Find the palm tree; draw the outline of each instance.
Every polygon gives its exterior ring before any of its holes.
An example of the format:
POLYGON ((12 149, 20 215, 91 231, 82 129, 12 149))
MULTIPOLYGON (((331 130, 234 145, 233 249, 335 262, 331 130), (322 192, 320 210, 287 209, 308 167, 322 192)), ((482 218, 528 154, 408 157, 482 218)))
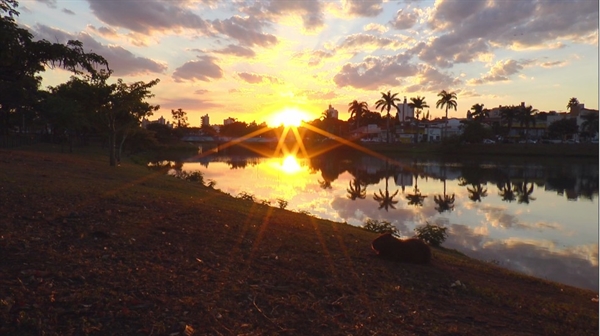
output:
POLYGON ((534 183, 532 182, 529 183, 527 180, 524 181, 516 184, 514 188, 518 196, 518 203, 520 204, 522 203, 529 204, 529 202, 535 200, 535 198, 531 197, 532 194, 534 190, 534 183))
POLYGON ((503 183, 499 183, 497 186, 499 190, 499 191, 498 195, 502 197, 502 201, 508 202, 510 203, 515 200, 516 200, 515 193, 515 186, 512 185, 511 181, 507 181, 503 183))
POLYGON ((481 122, 484 118, 489 117, 489 111, 486 109, 484 109, 484 104, 476 104, 471 107, 471 111, 473 111, 471 115, 475 121, 481 122))
POLYGON ((387 111, 387 142, 390 143, 390 111, 391 107, 397 107, 396 101, 397 103, 401 100, 396 97, 398 93, 391 94, 391 91, 388 91, 388 93, 381 92, 382 96, 375 104, 376 108, 381 110, 382 113, 385 108, 387 111))
POLYGON ((352 200, 361 199, 365 199, 366 197, 366 184, 358 179, 356 178, 349 182, 349 186, 347 190, 348 194, 347 197, 352 200))
POLYGON ((348 113, 349 112, 351 113, 350 118, 355 118, 355 127, 357 130, 360 126, 360 120, 363 114, 367 111, 368 111, 368 104, 365 102, 359 102, 355 100, 347 105, 349 105, 348 113))
POLYGON ((507 126, 507 130, 506 135, 507 137, 510 133, 510 129, 511 131, 513 121, 517 118, 518 114, 519 106, 503 106, 505 107, 501 107, 500 112, 502 120, 506 122, 507 126))
POLYGON ((571 98, 570 98, 568 103, 567 105, 567 109, 570 111, 568 112, 573 112, 573 109, 577 109, 579 105, 579 102, 577 98, 573 97, 571 98))
POLYGON ((530 124, 533 124, 535 127, 536 119, 536 115, 539 111, 536 109, 534 109, 531 105, 526 107, 522 106, 521 107, 518 114, 518 119, 520 123, 521 126, 525 126, 525 138, 527 141, 528 137, 528 132, 530 124))
POLYGON ((428 108, 429 106, 425 101, 425 97, 416 96, 418 97, 414 98, 416 97, 411 97, 410 100, 412 102, 408 103, 408 107, 409 106, 416 110, 415 112, 416 116, 415 120, 416 122, 417 131, 415 134, 415 143, 418 143, 419 123, 419 116, 422 111, 423 108, 428 108))
POLYGON ((436 108, 445 108, 446 113, 445 114, 446 120, 446 124, 444 128, 444 139, 446 136, 448 121, 448 109, 453 107, 456 112, 457 108, 457 103, 456 101, 457 97, 455 92, 447 92, 446 90, 442 90, 439 94, 438 92, 438 97, 442 97, 436 102, 436 108))

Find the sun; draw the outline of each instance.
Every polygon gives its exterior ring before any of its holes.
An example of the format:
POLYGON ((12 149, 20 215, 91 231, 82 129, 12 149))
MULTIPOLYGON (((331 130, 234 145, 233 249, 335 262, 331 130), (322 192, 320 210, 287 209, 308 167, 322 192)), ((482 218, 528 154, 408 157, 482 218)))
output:
POLYGON ((281 125, 288 127, 292 126, 297 127, 301 125, 302 121, 307 119, 307 114, 299 109, 293 108, 286 108, 280 112, 275 114, 271 117, 271 121, 270 123, 272 127, 277 127, 281 125))

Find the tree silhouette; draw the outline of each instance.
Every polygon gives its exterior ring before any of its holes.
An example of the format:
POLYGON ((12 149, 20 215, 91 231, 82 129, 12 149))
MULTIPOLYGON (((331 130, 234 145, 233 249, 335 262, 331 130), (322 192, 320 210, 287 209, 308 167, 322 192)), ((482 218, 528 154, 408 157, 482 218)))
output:
POLYGON ((359 179, 356 178, 349 182, 349 186, 347 189, 348 194, 347 197, 352 200, 361 199, 365 199, 366 197, 366 184, 359 180, 359 179))
MULTIPOLYGON (((392 194, 389 193, 388 180, 390 175, 386 173, 385 182, 385 193, 379 188, 379 195, 376 193, 374 193, 374 197, 373 199, 379 203, 379 209, 385 208, 386 212, 390 208, 395 209, 394 205, 399 202, 393 199, 398 194, 399 190, 397 190, 392 194)), ((388 163, 386 160, 386 172, 388 171, 387 167, 388 163)))
POLYGON ((448 109, 453 107, 456 112, 457 107, 457 103, 456 101, 457 97, 455 92, 448 92, 445 90, 440 91, 437 96, 441 98, 436 102, 436 108, 445 108, 445 115, 446 121, 444 129, 444 137, 448 136, 447 135, 448 115, 448 109))
POLYGON ((572 113, 573 109, 577 109, 579 105, 579 102, 577 98, 573 97, 571 98, 570 98, 568 103, 567 105, 567 109, 568 109, 570 113, 571 111, 572 113))
POLYGON ((442 213, 446 211, 452 211, 454 208, 455 196, 454 192, 451 196, 447 195, 446 194, 446 181, 444 177, 443 182, 444 186, 444 190, 443 195, 438 195, 434 196, 434 202, 438 205, 434 208, 440 213, 442 213))
POLYGON ((519 106, 505 106, 500 108, 501 119, 507 124, 507 128, 506 135, 509 135, 512 128, 512 124, 514 120, 518 117, 518 113, 520 108, 519 106))
POLYGON ((384 109, 387 110, 387 142, 390 143, 390 111, 391 107, 397 107, 396 102, 400 102, 400 99, 396 97, 398 93, 391 94, 391 91, 388 91, 388 93, 381 92, 382 98, 375 103, 375 107, 380 109, 382 113, 384 109))
POLYGON ((474 183, 476 184, 471 184, 471 187, 467 187, 467 190, 469 194, 469 199, 475 202, 481 202, 481 198, 483 197, 487 197, 487 188, 484 188, 481 183, 474 183))
POLYGON ((527 141, 528 137, 528 133, 530 124, 534 125, 535 127, 536 119, 536 115, 538 112, 538 110, 533 108, 531 105, 526 107, 522 106, 519 111, 518 115, 518 119, 520 123, 521 126, 525 126, 525 138, 527 141))
POLYGON ((489 111, 486 109, 484 109, 484 104, 475 104, 471 107, 471 111, 473 111, 471 115, 474 120, 478 122, 480 122, 487 117, 489 117, 489 111))
POLYGON ((508 181, 501 183, 497 185, 499 191, 498 195, 502 197, 502 201, 508 202, 511 203, 511 202, 516 200, 515 189, 515 185, 514 187, 509 179, 508 181))
POLYGON ((363 115, 367 110, 368 112, 368 104, 365 102, 359 102, 356 100, 352 101, 354 102, 349 103, 349 107, 348 112, 350 112, 350 118, 354 118, 355 120, 355 127, 357 130, 360 126, 360 121, 363 115))
POLYGON ((526 179, 525 181, 517 183, 514 188, 514 189, 517 194, 517 202, 520 204, 524 203, 529 205, 530 201, 535 201, 535 198, 531 196, 534 190, 534 183, 532 182, 528 182, 526 179))
POLYGON ((418 187, 418 174, 414 173, 415 181, 415 186, 413 190, 413 193, 411 194, 406 195, 406 197, 408 201, 408 205, 412 205, 422 207, 424 199, 428 196, 421 195, 421 193, 418 187))
POLYGON ((429 106, 425 101, 425 97, 416 96, 418 97, 414 98, 416 97, 412 97, 410 98, 411 102, 408 105, 414 109, 416 109, 415 113, 416 117, 415 119, 416 123, 417 132, 415 132, 415 143, 418 143, 419 123, 419 116, 422 111, 423 108, 428 108, 429 106))

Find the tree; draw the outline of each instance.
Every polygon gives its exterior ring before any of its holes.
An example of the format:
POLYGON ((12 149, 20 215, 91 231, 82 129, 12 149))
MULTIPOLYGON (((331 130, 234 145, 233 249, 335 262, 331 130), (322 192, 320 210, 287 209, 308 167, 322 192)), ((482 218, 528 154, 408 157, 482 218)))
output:
POLYGON ((355 122, 355 127, 357 130, 360 126, 360 122, 363 115, 367 110, 368 112, 368 105, 365 101, 359 102, 356 100, 352 101, 354 102, 349 103, 349 107, 348 112, 350 112, 350 118, 354 118, 355 122))
POLYGON ((525 139, 528 139, 528 133, 530 124, 534 125, 535 127, 536 121, 536 115, 539 111, 536 109, 534 109, 531 105, 526 107, 522 106, 519 110, 518 116, 517 117, 519 121, 521 126, 525 126, 525 139))
POLYGON ((425 97, 416 96, 418 97, 414 98, 416 97, 411 97, 410 100, 411 102, 407 105, 409 106, 416 110, 415 115, 416 113, 416 119, 415 117, 417 131, 415 134, 415 143, 419 142, 418 141, 419 125, 419 116, 421 113, 423 108, 428 108, 429 106, 425 101, 425 97))
POLYGON ((583 121, 584 120, 581 126, 582 132, 582 133, 586 138, 588 137, 592 137, 598 133, 599 129, 599 117, 598 113, 588 113, 582 116, 583 121))
POLYGON ((476 104, 471 107, 471 111, 473 111, 471 115, 474 120, 478 122, 480 122, 487 117, 489 117, 489 111, 486 109, 484 109, 484 104, 476 104))
POLYGON ((177 124, 177 128, 185 128, 188 126, 188 122, 187 113, 180 108, 176 110, 171 110, 172 117, 174 121, 174 124, 177 124))
POLYGON ((528 204, 532 201, 536 199, 535 198, 531 196, 534 190, 534 184, 526 180, 522 182, 520 182, 515 184, 514 189, 514 190, 517 194, 517 200, 519 204, 523 203, 528 204))
POLYGON ((506 133, 507 137, 510 133, 510 129, 511 131, 513 121, 518 117, 518 111, 519 113, 520 106, 503 106, 500 110, 501 118, 507 125, 507 129, 506 133))
POLYGON ((397 107, 396 101, 397 103, 401 100, 396 97, 398 93, 391 94, 391 91, 388 91, 388 93, 381 92, 382 97, 375 103, 375 107, 382 111, 387 110, 387 116, 386 114, 387 120, 387 142, 390 143, 390 111, 391 107, 397 107))
POLYGON ((567 108, 569 111, 570 112, 578 112, 579 102, 577 98, 573 97, 571 99, 570 97, 568 104, 567 103, 567 108))
POLYGON ((553 122, 549 125, 547 130, 548 134, 551 138, 564 140, 571 137, 572 135, 577 133, 578 129, 577 122, 575 118, 562 118, 564 119, 557 120, 553 122))
POLYGON ((510 180, 505 181, 507 182, 498 183, 497 186, 499 190, 498 195, 502 197, 502 201, 508 202, 510 203, 515 200, 516 200, 515 192, 516 188, 512 184, 510 180))
POLYGON ((7 13, 0 18, 0 70, 0 116, 2 129, 7 133, 9 126, 9 114, 26 109, 33 104, 31 97, 38 89, 41 77, 35 75, 49 68, 59 67, 77 74, 81 74, 85 71, 90 74, 96 74, 96 66, 104 66, 108 71, 108 63, 103 57, 94 53, 84 53, 82 42, 71 40, 65 45, 57 43, 51 43, 45 40, 33 41, 33 35, 26 29, 20 28, 15 22, 14 17, 20 15, 17 10, 18 4, 16 0, 0 0, 0 13, 7 13))
POLYGON ((444 129, 444 139, 447 135, 448 117, 448 108, 454 108, 455 112, 457 109, 457 103, 456 101, 457 97, 455 92, 448 92, 445 90, 440 91, 437 96, 441 98, 436 102, 436 108, 445 108, 445 115, 446 121, 444 129))
POLYGON ((455 195, 454 193, 450 196, 446 194, 446 181, 445 179, 443 180, 444 188, 443 195, 435 195, 434 197, 434 201, 437 206, 434 208, 440 213, 442 213, 446 211, 451 211, 454 209, 455 195))

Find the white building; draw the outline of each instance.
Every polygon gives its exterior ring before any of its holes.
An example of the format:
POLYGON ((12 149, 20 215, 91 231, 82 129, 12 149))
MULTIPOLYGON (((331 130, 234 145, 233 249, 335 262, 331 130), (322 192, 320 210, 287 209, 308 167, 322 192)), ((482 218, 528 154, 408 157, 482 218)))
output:
POLYGON ((331 106, 333 105, 329 105, 329 107, 326 111, 327 115, 329 115, 331 118, 338 119, 338 114, 339 116, 338 110, 337 110, 331 106))
POLYGON ((409 121, 414 118, 414 108, 408 105, 407 99, 405 96, 403 103, 397 104, 397 116, 396 116, 399 121, 404 122, 409 121))
POLYGON ((227 125, 232 124, 236 122, 236 119, 234 118, 228 117, 230 118, 224 119, 223 125, 227 125))
POLYGON ((207 113, 206 115, 202 116, 201 119, 201 127, 210 126, 209 117, 207 113))

